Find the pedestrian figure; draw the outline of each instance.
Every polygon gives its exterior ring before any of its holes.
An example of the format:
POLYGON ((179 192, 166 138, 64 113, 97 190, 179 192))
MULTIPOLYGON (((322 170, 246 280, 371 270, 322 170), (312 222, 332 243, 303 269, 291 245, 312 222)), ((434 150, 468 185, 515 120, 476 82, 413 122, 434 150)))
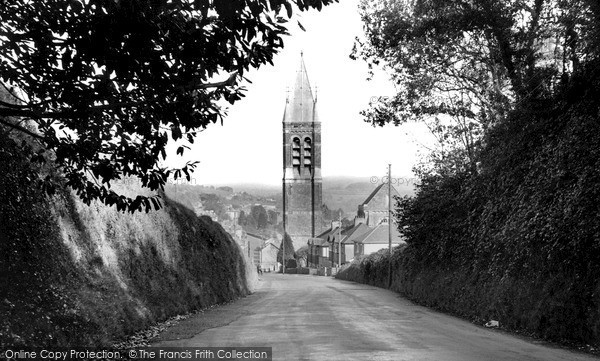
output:
POLYGON ((257 273, 260 275, 264 274, 263 273, 261 268, 260 265, 257 265, 257 273))

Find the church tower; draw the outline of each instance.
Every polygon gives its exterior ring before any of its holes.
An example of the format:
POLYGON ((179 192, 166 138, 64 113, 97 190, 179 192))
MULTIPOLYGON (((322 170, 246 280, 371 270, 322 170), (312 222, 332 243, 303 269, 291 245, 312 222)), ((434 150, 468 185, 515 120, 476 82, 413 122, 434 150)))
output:
POLYGON ((316 236, 322 230, 322 188, 321 165, 321 125, 317 117, 316 106, 317 99, 313 96, 302 56, 301 57, 300 68, 296 75, 294 87, 287 97, 283 119, 283 215, 284 229, 292 239, 295 250, 307 244, 308 239, 316 236))

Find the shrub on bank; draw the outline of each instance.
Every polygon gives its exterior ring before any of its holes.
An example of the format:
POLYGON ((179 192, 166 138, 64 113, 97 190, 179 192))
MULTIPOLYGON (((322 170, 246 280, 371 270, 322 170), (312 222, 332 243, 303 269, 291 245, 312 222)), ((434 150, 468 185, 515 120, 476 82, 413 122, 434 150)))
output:
MULTIPOLYGON (((163 197, 164 209, 149 213, 124 214, 98 203, 87 206, 67 191, 59 191, 56 197, 48 199, 37 188, 26 186, 29 166, 24 160, 19 143, 8 137, 0 137, 0 196, 0 349, 9 346, 47 346, 106 345, 154 322, 238 297, 248 293, 247 272, 240 249, 220 225, 205 218, 199 218, 190 210, 163 197)), ((113 185, 126 193, 129 186, 113 185)))
MULTIPOLYGON (((414 198, 399 199, 398 225, 409 245, 396 251, 392 260, 393 276, 392 289, 419 303, 482 322, 493 318, 509 329, 520 330, 556 341, 571 341, 590 344, 600 344, 600 228, 600 126, 597 102, 600 97, 598 81, 580 86, 587 91, 585 96, 569 94, 553 103, 529 104, 514 111, 506 122, 498 125, 487 133, 477 171, 458 171, 447 174, 433 174, 423 179, 414 198)), ((385 254, 378 253, 354 262, 339 274, 339 278, 386 287, 389 260, 385 254)))

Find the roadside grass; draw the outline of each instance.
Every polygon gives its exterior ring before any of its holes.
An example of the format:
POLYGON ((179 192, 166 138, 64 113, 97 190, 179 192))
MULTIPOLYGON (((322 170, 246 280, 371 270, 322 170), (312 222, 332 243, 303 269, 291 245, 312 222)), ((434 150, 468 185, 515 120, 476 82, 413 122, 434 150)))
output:
MULTIPOLYGON (((179 314, 184 314, 245 295, 250 291, 251 272, 238 246, 220 225, 204 217, 199 218, 190 210, 162 195, 163 209, 149 213, 124 214, 98 203, 86 206, 68 191, 61 190, 50 199, 28 183, 28 165, 20 154, 17 143, 9 137, 0 137, 0 168, 5 170, 0 177, 0 346, 107 346, 135 332, 179 314)), ((131 184, 118 184, 119 191, 135 193, 141 191, 131 184)))
MULTIPOLYGON (((414 257, 413 251, 408 245, 395 248, 392 258, 392 285, 389 289, 402 295, 418 304, 460 317, 482 326, 490 320, 499 320, 501 329, 522 335, 551 341, 567 347, 594 354, 600 355, 598 344, 579 341, 584 335, 584 325, 574 326, 574 322, 582 316, 573 314, 570 309, 574 302, 567 286, 570 281, 561 275, 553 276, 524 274, 519 277, 505 277, 499 279, 483 272, 447 268, 440 264, 435 266, 420 264, 414 257), (572 338, 556 337, 553 335, 563 335, 571 333, 572 338)), ((373 254, 355 259, 352 263, 342 268, 335 278, 388 288, 389 260, 388 250, 382 250, 373 254)))

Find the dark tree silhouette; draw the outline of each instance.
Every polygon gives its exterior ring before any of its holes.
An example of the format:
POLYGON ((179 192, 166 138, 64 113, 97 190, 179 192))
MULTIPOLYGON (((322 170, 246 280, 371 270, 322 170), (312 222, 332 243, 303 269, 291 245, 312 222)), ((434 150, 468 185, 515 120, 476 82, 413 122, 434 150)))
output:
POLYGON ((283 242, 285 242, 285 257, 286 261, 291 259, 295 259, 295 253, 293 243, 291 237, 286 233, 284 236, 277 255, 277 261, 281 263, 284 263, 282 262, 283 256, 283 242))
POLYGON ((255 219, 256 227, 259 229, 265 229, 267 226, 268 220, 268 216, 266 211, 262 205, 256 205, 258 206, 253 206, 251 209, 251 217, 255 219))
MULTIPOLYGON (((97 199, 120 210, 134 211, 161 207, 157 196, 129 198, 110 189, 110 183, 127 176, 138 177, 143 186, 155 190, 162 189, 169 176, 189 178, 196 163, 191 162, 179 169, 168 169, 160 164, 167 157, 166 146, 170 138, 180 144, 175 153, 181 156, 198 134, 209 125, 223 120, 222 100, 232 104, 242 97, 244 89, 240 84, 246 71, 272 62, 274 56, 283 46, 283 36, 287 34, 286 22, 291 18, 293 6, 302 11, 312 8, 319 9, 335 0, 243 0, 220 1, 197 0, 114 1, 92 0, 62 0, 46 1, 8 0, 0 8, 0 85, 11 97, 0 102, 0 125, 29 135, 39 143, 39 149, 27 155, 32 162, 44 162, 50 159, 85 203, 97 199)), ((55 187, 50 176, 40 182, 49 194, 55 187)))
POLYGON ((242 210, 239 215, 238 221, 238 225, 242 226, 246 225, 246 223, 247 221, 245 212, 242 210))

